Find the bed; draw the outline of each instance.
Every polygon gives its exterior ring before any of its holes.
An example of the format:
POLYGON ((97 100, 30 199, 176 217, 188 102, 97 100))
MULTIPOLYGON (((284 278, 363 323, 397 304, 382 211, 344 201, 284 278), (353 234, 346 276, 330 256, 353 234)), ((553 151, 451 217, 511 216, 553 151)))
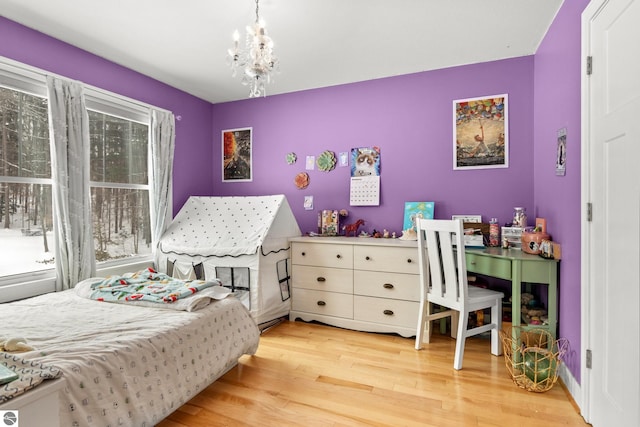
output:
POLYGON ((60 394, 60 426, 152 426, 170 414, 234 366, 242 355, 256 353, 260 332, 249 312, 240 301, 231 296, 205 304, 200 303, 192 311, 171 309, 159 304, 116 304, 87 299, 74 289, 0 305, 0 337, 21 337, 32 350, 0 354, 7 358, 60 372, 66 383, 60 394))

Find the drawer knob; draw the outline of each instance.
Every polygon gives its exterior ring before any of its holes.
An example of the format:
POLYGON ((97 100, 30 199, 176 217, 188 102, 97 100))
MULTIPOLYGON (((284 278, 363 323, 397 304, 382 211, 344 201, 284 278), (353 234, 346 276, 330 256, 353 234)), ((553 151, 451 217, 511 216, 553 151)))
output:
POLYGON ((307 254, 304 252, 302 252, 301 255, 304 256, 307 254))
POLYGON ((386 310, 383 311, 384 315, 390 316, 394 315, 394 312, 391 310, 386 309, 386 310))
POLYGON ((326 278, 322 277, 317 277, 317 281, 320 282, 325 282, 326 280, 326 278))
POLYGON ((368 256, 367 256, 364 258, 368 261, 372 259, 368 256))
POLYGON ((337 259, 341 259, 342 258, 340 254, 339 253, 336 257, 337 259))
POLYGON ((383 288, 388 289, 394 289, 394 285, 390 283, 385 283, 384 285, 383 283, 383 288))
POLYGON ((326 302, 321 300, 319 300, 318 302, 317 300, 317 305, 320 306, 325 306, 326 304, 326 302))
POLYGON ((408 264, 409 263, 412 263, 412 259, 407 259, 408 264))

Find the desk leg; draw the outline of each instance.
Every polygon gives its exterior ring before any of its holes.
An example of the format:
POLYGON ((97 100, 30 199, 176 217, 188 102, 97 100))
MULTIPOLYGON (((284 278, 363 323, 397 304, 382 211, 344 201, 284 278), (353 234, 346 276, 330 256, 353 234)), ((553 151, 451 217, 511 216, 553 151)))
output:
POLYGON ((520 366, 521 361, 520 342, 520 326, 522 321, 521 310, 521 297, 522 289, 521 285, 522 275, 522 269, 521 262, 512 259, 512 272, 511 276, 512 286, 512 299, 511 303, 512 311, 512 330, 511 334, 512 340, 512 363, 516 366, 520 366))
POLYGON ((548 317, 549 331, 555 340, 557 337, 557 312, 558 314, 557 297, 558 290, 557 281, 557 263, 554 263, 552 268, 550 268, 550 273, 548 291, 548 306, 547 313, 548 317))
POLYGON ((521 262, 513 260, 512 263, 512 275, 511 279, 512 283, 512 299, 511 303, 512 309, 512 326, 519 326, 521 323, 521 279, 522 275, 521 262))

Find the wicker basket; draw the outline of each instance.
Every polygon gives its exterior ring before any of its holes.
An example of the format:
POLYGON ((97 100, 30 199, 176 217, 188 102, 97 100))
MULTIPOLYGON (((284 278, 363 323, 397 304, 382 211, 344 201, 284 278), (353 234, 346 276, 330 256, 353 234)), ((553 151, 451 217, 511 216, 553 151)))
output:
POLYGON ((543 329, 531 329, 513 325, 511 334, 500 331, 500 336, 502 341, 507 371, 516 385, 529 391, 538 392, 546 392, 557 382, 559 366, 568 348, 568 342, 565 338, 556 339, 547 331, 543 329))

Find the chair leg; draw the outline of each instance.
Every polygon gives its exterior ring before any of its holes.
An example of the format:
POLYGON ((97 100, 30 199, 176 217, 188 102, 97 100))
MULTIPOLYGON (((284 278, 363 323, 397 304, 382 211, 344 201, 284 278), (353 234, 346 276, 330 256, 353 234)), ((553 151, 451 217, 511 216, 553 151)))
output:
POLYGON ((419 351, 422 347, 422 343, 424 338, 424 334, 425 324, 427 317, 427 310, 429 302, 423 299, 420 303, 420 308, 419 312, 417 328, 415 344, 415 349, 419 351))
POLYGON ((460 312, 456 311, 454 311, 451 316, 451 337, 455 339, 458 335, 458 330, 459 322, 460 312))
POLYGON ((462 369, 463 356, 466 339, 466 329, 467 329, 469 313, 467 312, 463 313, 461 312, 457 312, 458 316, 463 318, 458 318, 458 325, 457 332, 455 353, 454 360, 454 369, 458 370, 462 369))
POLYGON ((502 327, 502 301, 498 300, 496 304, 491 307, 491 315, 492 323, 495 325, 493 329, 491 329, 491 351, 493 355, 500 356, 502 353, 502 347, 500 341, 499 333, 502 327))
POLYGON ((433 304, 427 301, 426 304, 426 313, 425 330, 423 340, 424 343, 430 343, 430 341, 433 329, 432 321, 430 320, 433 313, 433 304))

